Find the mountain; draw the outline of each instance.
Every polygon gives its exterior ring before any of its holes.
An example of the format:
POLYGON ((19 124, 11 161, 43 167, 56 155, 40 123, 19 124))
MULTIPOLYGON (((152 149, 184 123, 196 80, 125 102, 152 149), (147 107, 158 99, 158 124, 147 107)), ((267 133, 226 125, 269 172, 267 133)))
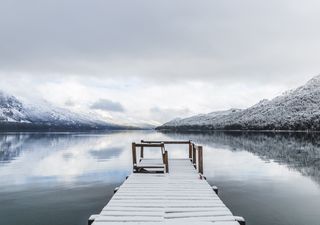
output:
POLYGON ((204 114, 182 119, 176 119, 166 123, 155 129, 162 130, 320 130, 320 75, 315 77, 299 88, 286 92, 279 96, 271 100, 263 100, 249 108, 243 110, 235 109, 204 114))
POLYGON ((113 129, 125 129, 130 127, 123 126, 116 124, 106 122, 89 114, 85 114, 75 113, 65 109, 54 107, 46 103, 36 105, 32 105, 24 103, 13 96, 2 92, 0 92, 0 131, 71 131, 92 130, 113 129))

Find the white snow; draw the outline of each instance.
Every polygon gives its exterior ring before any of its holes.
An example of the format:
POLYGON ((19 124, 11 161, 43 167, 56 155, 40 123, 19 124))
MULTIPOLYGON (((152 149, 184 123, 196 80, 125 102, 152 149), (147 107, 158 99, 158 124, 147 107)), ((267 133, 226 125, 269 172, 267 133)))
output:
MULTIPOLYGON (((232 213, 225 205, 212 189, 207 181, 199 178, 199 174, 189 159, 169 159, 170 170, 169 173, 161 174, 135 173, 131 174, 119 188, 113 197, 103 209, 99 215, 95 217, 94 225, 112 224, 116 225, 133 224, 137 225, 164 224, 170 225, 179 224, 189 225, 193 224, 206 225, 212 224, 217 225, 234 225, 238 224, 232 213)), ((143 159, 144 160, 148 161, 151 159, 143 159)))
POLYGON ((288 91, 277 97, 271 100, 263 100, 249 108, 242 110, 234 109, 199 115, 183 119, 170 121, 161 126, 160 128, 177 128, 185 126, 190 128, 196 126, 200 127, 204 126, 209 129, 262 129, 271 130, 275 129, 312 130, 320 130, 320 75, 312 79, 304 85, 294 90, 288 91))
POLYGON ((151 129, 158 125, 151 121, 137 120, 130 118, 125 115, 124 118, 116 119, 106 117, 93 110, 91 111, 81 111, 73 112, 67 109, 52 106, 51 104, 44 100, 31 101, 33 102, 22 101, 13 96, 7 94, 0 91, 0 123, 34 123, 51 125, 76 126, 82 125, 93 127, 102 126, 111 127, 120 127, 124 128, 131 127, 138 127, 151 129))
POLYGON ((4 93, 0 91, 0 122, 23 123, 36 123, 56 125, 87 125, 91 126, 104 125, 116 125, 105 121, 90 113, 85 114, 83 113, 76 113, 69 111, 69 110, 51 106, 49 103, 43 101, 43 102, 35 104, 28 104, 21 101, 14 97, 4 93))

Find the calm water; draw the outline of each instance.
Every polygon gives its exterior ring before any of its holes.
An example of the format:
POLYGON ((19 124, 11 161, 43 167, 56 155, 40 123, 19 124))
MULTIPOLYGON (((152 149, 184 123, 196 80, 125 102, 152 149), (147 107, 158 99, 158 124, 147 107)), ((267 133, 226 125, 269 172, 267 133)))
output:
MULTIPOLYGON (((131 161, 130 142, 145 139, 190 139, 204 146, 205 174, 210 183, 219 187, 219 194, 228 207, 237 215, 244 216, 248 225, 320 225, 320 141, 319 134, 285 133, 276 134, 268 133, 224 133, 220 132, 208 134, 164 134, 151 131, 131 131, 129 132, 113 132, 102 134, 77 134, 73 133, 45 134, 26 133, 22 134, 0 134, 0 224, 19 225, 86 225, 89 215, 99 212, 113 194, 113 189, 120 184, 131 171, 131 161)), ((182 150, 172 145, 169 149, 169 157, 183 157, 187 155, 187 149, 182 150)), ((157 152, 151 151, 145 153, 151 155, 157 152)))

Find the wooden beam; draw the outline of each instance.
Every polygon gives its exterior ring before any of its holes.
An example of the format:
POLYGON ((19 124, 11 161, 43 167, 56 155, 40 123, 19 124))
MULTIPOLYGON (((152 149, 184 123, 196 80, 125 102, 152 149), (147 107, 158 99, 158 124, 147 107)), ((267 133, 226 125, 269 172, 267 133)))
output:
POLYGON ((132 153, 133 165, 134 167, 137 163, 136 150, 136 143, 133 142, 132 145, 132 153))
POLYGON ((141 140, 141 143, 158 144, 157 143, 172 144, 188 144, 191 142, 189 141, 149 141, 141 140))
POLYGON ((198 146, 198 172, 202 174, 203 174, 203 148, 202 146, 198 146))
POLYGON ((164 154, 164 161, 166 172, 167 173, 169 173, 169 168, 168 155, 168 151, 165 151, 164 154))
POLYGON ((197 158, 196 154, 197 148, 193 143, 192 154, 192 162, 195 168, 197 167, 197 158))
POLYGON ((192 159, 192 144, 190 140, 189 145, 189 159, 192 159))
POLYGON ((152 144, 144 143, 136 143, 136 145, 135 143, 136 147, 163 147, 164 144, 162 143, 156 143, 152 144))
POLYGON ((152 165, 154 164, 139 164, 134 167, 136 168, 161 168, 166 167, 164 165, 160 165, 156 164, 152 165))
POLYGON ((140 153, 140 157, 143 158, 144 158, 144 146, 141 146, 140 153))

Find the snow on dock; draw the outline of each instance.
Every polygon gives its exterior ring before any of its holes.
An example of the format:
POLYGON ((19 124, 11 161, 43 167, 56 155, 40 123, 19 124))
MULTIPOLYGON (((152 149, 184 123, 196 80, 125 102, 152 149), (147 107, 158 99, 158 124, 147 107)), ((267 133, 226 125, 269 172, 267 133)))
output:
POLYGON ((189 225, 193 224, 204 225, 234 225, 245 224, 243 217, 235 217, 216 194, 216 188, 211 187, 203 175, 203 170, 202 147, 196 145, 190 141, 172 142, 167 142, 155 141, 151 142, 141 141, 140 145, 133 142, 132 146, 133 166, 134 173, 129 176, 119 188, 115 189, 115 194, 109 202, 102 210, 100 214, 91 216, 89 220, 89 224, 96 225, 158 225, 165 224, 169 225, 180 224, 189 225), (187 144, 189 147, 189 158, 183 159, 168 159, 168 153, 164 146, 168 144, 187 144), (160 147, 161 157, 158 159, 150 159, 144 158, 144 147, 160 147), (137 162, 137 148, 140 148, 140 158, 137 162))

